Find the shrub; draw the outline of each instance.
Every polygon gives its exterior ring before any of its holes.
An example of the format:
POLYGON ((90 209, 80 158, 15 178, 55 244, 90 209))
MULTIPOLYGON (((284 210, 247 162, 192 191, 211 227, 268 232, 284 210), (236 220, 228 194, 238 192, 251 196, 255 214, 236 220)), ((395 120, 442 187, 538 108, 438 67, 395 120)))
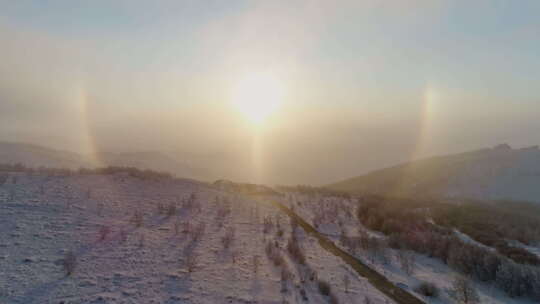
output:
POLYGON ((437 286, 432 283, 426 282, 422 282, 422 283, 418 285, 415 289, 416 293, 417 291, 418 293, 428 297, 437 297, 439 294, 439 290, 437 286))
POLYGON ((317 280, 318 276, 318 274, 313 270, 311 270, 311 272, 309 276, 310 281, 314 281, 317 280))
POLYGON ((300 264, 304 265, 306 259, 301 247, 298 244, 295 238, 292 238, 288 240, 287 249, 292 258, 300 264))
POLYGON ((325 281, 321 280, 319 280, 318 283, 318 289, 321 294, 325 296, 329 296, 331 291, 331 287, 329 283, 325 281))

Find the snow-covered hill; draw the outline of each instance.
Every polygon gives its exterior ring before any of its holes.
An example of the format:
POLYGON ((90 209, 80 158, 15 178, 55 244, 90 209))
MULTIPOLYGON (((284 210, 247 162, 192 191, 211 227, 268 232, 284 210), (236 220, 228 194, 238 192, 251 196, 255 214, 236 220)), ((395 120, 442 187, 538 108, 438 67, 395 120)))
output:
POLYGON ((350 179, 327 186, 335 190, 354 192, 412 196, 431 196, 458 197, 482 199, 504 199, 540 202, 540 151, 537 146, 519 149, 514 149, 504 143, 493 148, 458 154, 420 160, 372 172, 366 175, 350 179))
POLYGON ((266 303, 362 303, 366 298, 372 303, 394 303, 345 265, 343 261, 322 249, 318 243, 301 229, 295 230, 296 239, 306 256, 305 265, 298 264, 286 250, 286 245, 293 233, 288 218, 273 205, 219 189, 211 185, 188 180, 170 179, 143 180, 123 174, 52 176, 41 174, 9 173, 0 189, 0 303, 266 303), (319 281, 328 282, 333 298, 322 294, 319 287, 319 281), (74 269, 71 275, 66 276, 66 261, 73 261, 74 269), (343 281, 346 276, 350 282, 346 292, 343 281))

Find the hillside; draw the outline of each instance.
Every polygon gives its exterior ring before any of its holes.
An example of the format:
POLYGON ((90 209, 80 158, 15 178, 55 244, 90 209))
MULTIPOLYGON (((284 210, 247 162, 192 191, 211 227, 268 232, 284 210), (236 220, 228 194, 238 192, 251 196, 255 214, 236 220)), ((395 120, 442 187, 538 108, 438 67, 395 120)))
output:
MULTIPOLYGON (((427 303, 467 303, 456 299, 454 284, 456 277, 467 277, 478 293, 478 300, 469 303, 503 304, 518 303, 537 303, 540 298, 540 268, 517 256, 526 257, 527 253, 534 254, 539 251, 538 230, 540 223, 537 219, 532 220, 515 213, 507 215, 508 219, 499 224, 497 231, 493 231, 491 222, 500 222, 507 206, 501 206, 494 210, 488 206, 483 206, 483 216, 470 212, 470 207, 451 204, 434 204, 432 200, 421 200, 386 198, 372 195, 347 198, 307 191, 299 187, 287 192, 283 202, 298 215, 341 248, 404 289, 411 291, 427 303), (498 240, 527 250, 521 252, 517 247, 501 253, 500 244, 493 244, 496 248, 481 243, 473 238, 498 235, 498 240), (429 295, 418 288, 424 281, 434 285, 439 295, 429 295), (470 224, 474 224, 475 230, 469 230, 470 224), (526 241, 531 245, 525 246, 520 240, 526 241), (521 237, 529 232, 529 237, 521 237), (446 212, 448 206, 452 212, 446 212)), ((470 205, 477 210, 479 205, 470 205)), ((534 210, 537 205, 531 205, 534 210)))
POLYGON ((338 258, 322 249, 316 240, 301 229, 293 230, 287 217, 277 207, 206 184, 189 180, 161 178, 144 180, 119 173, 108 175, 61 175, 9 173, 0 188, 0 232, 0 259, 0 303, 284 303, 351 303, 368 298, 373 303, 395 303, 362 278, 358 276, 338 258), (295 240, 304 257, 302 263, 286 249, 291 238, 295 240), (350 281, 345 292, 342 281, 346 275, 350 281), (328 283, 328 289, 321 289, 319 285, 328 283))
MULTIPOLYGON (((35 171, 31 172, 2 172, 0 182, 0 231, 5 231, 0 236, 0 303, 351 303, 413 303, 452 304, 456 295, 453 281, 461 274, 469 274, 468 280, 482 303, 529 304, 540 297, 535 291, 540 284, 540 268, 520 261, 516 263, 458 231, 452 236, 454 228, 466 228, 471 219, 456 214, 440 222, 436 213, 417 213, 423 202, 375 201, 369 197, 345 197, 290 190, 277 192, 266 186, 219 181, 213 184, 152 174, 132 175, 125 172, 93 173, 35 171), (436 294, 418 289, 429 281, 436 294), (481 262, 482 267, 474 268, 475 276, 467 272, 470 266, 481 262), (475 272, 486 275, 478 280, 475 272)), ((503 238, 516 242, 522 234, 500 226, 503 238)), ((538 252, 535 232, 526 247, 529 252, 538 252)), ((515 226, 523 231, 525 225, 515 226)))
POLYGON ((514 200, 540 202, 540 187, 536 186, 540 183, 540 150, 536 147, 514 149, 504 144, 492 148, 452 155, 436 157, 414 161, 396 166, 372 172, 362 176, 345 180, 328 186, 329 189, 357 193, 383 194, 395 196, 426 197, 432 196, 483 199, 514 200))

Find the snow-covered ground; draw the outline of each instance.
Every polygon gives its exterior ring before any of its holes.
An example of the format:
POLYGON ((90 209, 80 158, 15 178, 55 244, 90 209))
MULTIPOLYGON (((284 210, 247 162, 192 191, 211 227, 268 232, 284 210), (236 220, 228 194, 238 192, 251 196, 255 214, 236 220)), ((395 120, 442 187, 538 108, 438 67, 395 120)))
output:
POLYGON ((466 243, 474 245, 491 251, 496 251, 496 249, 492 247, 487 246, 473 239, 469 236, 456 229, 453 229, 454 234, 462 241, 466 243))
MULTIPOLYGON (((342 231, 346 231, 348 236, 358 236, 360 231, 367 232, 368 236, 384 239, 384 235, 378 232, 368 230, 358 221, 355 212, 358 202, 354 200, 335 197, 326 197, 312 196, 299 193, 286 193, 283 199, 284 204, 291 208, 311 224, 316 225, 318 230, 347 252, 348 249, 340 244, 339 237, 342 231)), ((414 265, 412 273, 407 274, 400 265, 397 251, 386 247, 385 251, 386 261, 379 258, 372 260, 368 253, 360 251, 356 256, 363 262, 379 272, 397 285, 415 294, 414 288, 422 282, 434 283, 440 289, 440 295, 436 298, 424 297, 416 293, 418 297, 422 298, 428 303, 438 304, 443 303, 455 303, 455 299, 451 297, 452 282, 458 273, 451 269, 440 260, 412 252, 406 253, 413 256, 414 265)), ((497 289, 492 285, 474 281, 474 285, 478 292, 481 303, 506 304, 527 304, 536 302, 523 298, 512 298, 497 289)), ((483 246, 464 234, 456 230, 456 235, 466 242, 479 246, 483 246)), ((535 246, 527 249, 533 250, 535 246)))
POLYGON ((520 242, 516 240, 507 240, 508 244, 511 246, 519 247, 525 249, 531 253, 537 255, 539 258, 540 256, 540 244, 535 244, 527 245, 520 242))
MULTIPOLYGON (((309 303, 328 303, 329 299, 319 292, 316 280, 301 282, 299 272, 302 268, 291 257, 285 248, 291 233, 290 221, 275 206, 216 189, 209 185, 188 180, 142 180, 121 174, 57 176, 19 174, 11 173, 6 183, 0 187, 0 303, 309 303), (275 266, 268 258, 264 246, 277 241, 286 266, 275 266), (280 237, 275 230, 263 232, 263 219, 272 219, 276 224, 278 217, 284 232, 280 237), (67 277, 63 264, 70 251, 76 256, 76 265, 72 274, 67 277), (282 268, 287 268, 293 275, 282 283, 282 268), (233 234, 229 248, 223 245, 227 235, 233 234), (167 211, 170 206, 176 206, 175 215, 169 216, 167 211), (306 292, 307 302, 302 299, 301 290, 306 292)), ((332 292, 340 303, 362 303, 366 297, 373 303, 393 303, 336 257, 323 250, 315 240, 305 235, 301 228, 295 233, 306 256, 306 264, 317 273, 318 278, 330 284, 332 292), (347 293, 344 286, 345 275, 351 281, 347 293)))

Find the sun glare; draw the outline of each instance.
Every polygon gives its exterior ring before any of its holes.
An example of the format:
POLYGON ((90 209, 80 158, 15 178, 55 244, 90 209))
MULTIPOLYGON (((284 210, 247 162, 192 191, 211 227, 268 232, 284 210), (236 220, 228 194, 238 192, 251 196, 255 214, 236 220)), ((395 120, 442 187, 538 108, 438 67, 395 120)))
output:
POLYGON ((284 87, 281 81, 273 75, 269 74, 249 74, 237 82, 232 92, 232 101, 237 110, 243 114, 250 122, 256 125, 262 124, 269 116, 275 112, 282 103, 284 98, 284 87))

